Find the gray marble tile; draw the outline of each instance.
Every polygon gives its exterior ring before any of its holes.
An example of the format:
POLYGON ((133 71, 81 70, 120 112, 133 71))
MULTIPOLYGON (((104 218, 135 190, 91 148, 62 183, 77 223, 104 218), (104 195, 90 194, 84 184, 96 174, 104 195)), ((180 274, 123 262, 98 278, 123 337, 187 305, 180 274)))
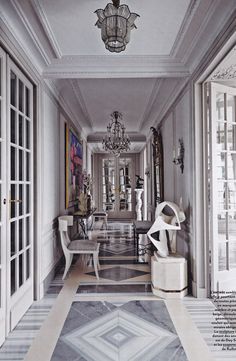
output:
MULTIPOLYGON (((115 281, 122 281, 128 279, 145 275, 149 274, 149 272, 132 269, 126 268, 127 267, 122 267, 116 266, 118 267, 114 267, 102 270, 99 271, 99 275, 102 279, 103 278, 115 281)), ((85 274, 96 276, 95 273, 96 272, 90 272, 88 273, 85 274)))
POLYGON ((145 284, 129 284, 125 285, 121 284, 115 285, 80 285, 77 291, 78 294, 99 293, 134 293, 138 295, 140 293, 150 293, 152 294, 151 286, 150 282, 145 284))
POLYGON ((175 332, 172 322, 163 301, 144 301, 138 302, 132 301, 117 307, 109 303, 95 302, 74 302, 68 316, 67 320, 63 329, 67 326, 66 332, 62 332, 52 357, 51 361, 109 361, 128 361, 131 359, 134 361, 187 361, 185 353, 178 337, 175 332), (73 318, 74 322, 70 322, 73 318))
POLYGON ((131 301, 121 306, 121 308, 129 312, 134 314, 139 317, 146 320, 147 321, 155 324, 167 330, 176 334, 176 331, 167 309, 165 305, 164 301, 160 300, 161 301, 131 301))

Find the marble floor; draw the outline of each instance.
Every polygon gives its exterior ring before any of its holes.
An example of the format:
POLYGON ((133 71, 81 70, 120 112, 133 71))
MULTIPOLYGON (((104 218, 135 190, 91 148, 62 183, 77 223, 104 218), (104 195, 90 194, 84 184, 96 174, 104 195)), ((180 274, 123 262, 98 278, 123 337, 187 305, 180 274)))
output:
POLYGON ((212 336, 212 323, 215 307, 209 299, 199 300, 188 296, 181 300, 161 300, 151 294, 150 267, 147 254, 141 259, 136 257, 131 223, 109 223, 108 230, 102 230, 101 225, 98 221, 93 230, 89 233, 89 237, 100 242, 101 251, 99 256, 101 267, 99 271, 100 280, 97 279, 89 259, 85 262, 81 262, 79 258, 75 261, 65 281, 61 280, 64 268, 60 269, 52 282, 44 299, 33 304, 0 349, 0 361, 107 361, 139 361, 185 361, 236 360, 236 352, 225 353, 215 346, 212 336))

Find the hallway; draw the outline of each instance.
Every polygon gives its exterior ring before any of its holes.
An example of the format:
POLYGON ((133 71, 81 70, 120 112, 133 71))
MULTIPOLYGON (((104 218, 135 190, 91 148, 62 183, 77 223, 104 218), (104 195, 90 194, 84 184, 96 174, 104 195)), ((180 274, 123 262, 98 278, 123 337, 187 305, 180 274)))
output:
MULTIPOLYGON (((129 360, 171 360, 188 361, 200 360, 204 351, 204 360, 224 360, 224 353, 213 346, 212 331, 212 325, 214 306, 210 300, 198 300, 188 296, 182 300, 170 300, 164 301, 152 295, 150 285, 150 266, 146 264, 137 264, 133 246, 132 225, 128 223, 109 222, 108 230, 100 229, 101 224, 97 222, 94 230, 90 232, 90 237, 98 240, 101 244, 100 262, 101 266, 99 273, 100 279, 98 282, 92 268, 82 265, 79 259, 75 260, 70 273, 65 282, 61 281, 64 265, 59 270, 55 278, 52 282, 44 299, 33 304, 15 329, 9 336, 0 350, 0 360, 11 361, 69 361, 88 360, 93 361, 116 360, 122 361, 129 360)), ((227 355, 227 360, 235 360, 235 352, 227 355)))

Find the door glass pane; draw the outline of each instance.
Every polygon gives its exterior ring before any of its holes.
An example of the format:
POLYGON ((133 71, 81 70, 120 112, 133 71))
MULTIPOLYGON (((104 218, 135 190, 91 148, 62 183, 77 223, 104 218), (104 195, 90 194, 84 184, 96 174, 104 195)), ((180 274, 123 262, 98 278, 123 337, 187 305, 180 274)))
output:
POLYGON ((10 132, 11 133, 10 138, 11 136, 11 141, 12 143, 16 143, 16 128, 17 130, 16 125, 16 113, 12 108, 11 110, 11 121, 10 119, 11 123, 10 132))
POLYGON ((19 216, 23 215, 23 186, 21 183, 19 186, 19 216))
POLYGON ((30 243, 30 227, 29 222, 30 220, 28 216, 26 219, 26 245, 27 247, 30 243))
POLYGON ((16 238, 17 234, 16 229, 16 222, 14 221, 15 222, 11 222, 10 227, 10 231, 11 247, 11 256, 13 256, 16 252, 16 238))
POLYGON ((19 101, 18 99, 19 102, 18 107, 21 112, 23 112, 23 108, 24 92, 24 86, 21 80, 19 79, 18 97, 19 101))
POLYGON ((29 149, 30 147, 30 123, 27 119, 25 125, 26 123, 26 148, 29 149))
POLYGON ((228 172, 227 171, 228 176, 228 179, 236 179, 236 154, 231 153, 229 154, 228 155, 228 168, 227 166, 228 172))
POLYGON ((114 211, 115 207, 115 161, 111 159, 105 159, 107 160, 103 160, 103 188, 102 186, 103 192, 103 210, 106 211, 114 211))
POLYGON ((131 159, 129 158, 120 158, 118 159, 119 179, 119 210, 122 211, 131 211, 131 206, 132 202, 131 195, 132 195, 131 190, 131 182, 130 175, 131 159))
POLYGON ((230 124, 227 124, 227 136, 228 148, 231 152, 232 150, 235 151, 236 149, 236 125, 232 124, 228 123, 230 124))
POLYGON ((29 181, 30 179, 30 153, 28 152, 26 152, 26 181, 29 181))
POLYGON ((16 289, 16 259, 12 259, 14 260, 11 260, 11 295, 13 295, 15 293, 16 289))
POLYGON ((219 210, 226 209, 226 198, 227 188, 227 184, 224 182, 218 182, 218 208, 219 210))
POLYGON ((16 106, 16 101, 17 85, 17 78, 13 71, 11 71, 10 76, 10 99, 11 105, 16 106))
POLYGON ((216 164, 217 170, 217 179, 222 180, 226 179, 226 154, 224 153, 218 153, 217 156, 217 160, 216 164))
POLYGON ((19 150, 19 179, 20 181, 23 180, 23 174, 24 168, 23 170, 24 165, 23 160, 23 151, 21 150, 19 150))
POLYGON ((217 134, 217 151, 225 150, 226 149, 225 138, 225 130, 226 124, 223 122, 217 122, 216 126, 217 134))
POLYGON ((10 156, 11 160, 10 159, 11 165, 11 180, 16 180, 16 172, 17 174, 16 169, 16 148, 12 147, 11 148, 10 152, 11 152, 10 156))
POLYGON ((23 277, 24 271, 23 266, 24 268, 23 259, 23 254, 20 254, 19 259, 19 288, 23 283, 23 277))
POLYGON ((19 251, 22 250, 23 246, 23 219, 20 219, 19 222, 19 251))
POLYGON ((11 206, 11 218, 17 217, 16 216, 16 205, 17 203, 15 202, 16 198, 16 186, 15 184, 11 184, 11 204, 10 202, 11 206))
POLYGON ((228 216, 228 237, 229 241, 236 241, 236 212, 232 212, 234 213, 229 213, 228 216))
POLYGON ((29 185, 26 185, 26 213, 29 213, 30 209, 30 189, 29 185))
POLYGON ((236 242, 230 242, 229 245, 229 268, 231 269, 236 268, 236 242))
POLYGON ((231 210, 235 209, 236 211, 236 182, 228 182, 228 209, 233 209, 231 210))
POLYGON ((30 95, 29 90, 26 86, 25 88, 25 92, 26 90, 25 97, 25 113, 29 118, 30 116, 30 95))
POLYGON ((219 271, 222 271, 227 269, 226 262, 227 258, 226 260, 227 252, 227 246, 226 242, 221 242, 223 243, 219 243, 218 248, 218 257, 219 267, 219 271))
POLYGON ((226 239, 226 224, 227 220, 226 217, 226 213, 221 212, 223 213, 218 214, 218 240, 221 241, 225 241, 226 239))
POLYGON ((233 95, 227 94, 227 122, 235 122, 235 97, 233 95))
POLYGON ((24 145, 24 121, 22 115, 19 115, 19 125, 18 123, 19 129, 19 145, 22 146, 24 145))
POLYGON ((27 249, 26 256, 26 278, 27 280, 30 276, 30 249, 27 249))

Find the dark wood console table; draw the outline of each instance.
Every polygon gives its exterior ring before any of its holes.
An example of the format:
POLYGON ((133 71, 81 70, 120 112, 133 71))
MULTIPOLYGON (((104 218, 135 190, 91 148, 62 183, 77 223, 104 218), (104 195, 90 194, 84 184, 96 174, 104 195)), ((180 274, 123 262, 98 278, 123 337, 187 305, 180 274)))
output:
POLYGON ((96 208, 92 208, 92 209, 86 212, 86 213, 79 211, 74 212, 73 215, 73 216, 77 222, 78 226, 78 232, 79 230, 79 226, 81 227, 84 237, 84 238, 88 238, 88 233, 87 235, 88 228, 88 224, 87 222, 85 223, 93 214, 96 210, 96 208))

